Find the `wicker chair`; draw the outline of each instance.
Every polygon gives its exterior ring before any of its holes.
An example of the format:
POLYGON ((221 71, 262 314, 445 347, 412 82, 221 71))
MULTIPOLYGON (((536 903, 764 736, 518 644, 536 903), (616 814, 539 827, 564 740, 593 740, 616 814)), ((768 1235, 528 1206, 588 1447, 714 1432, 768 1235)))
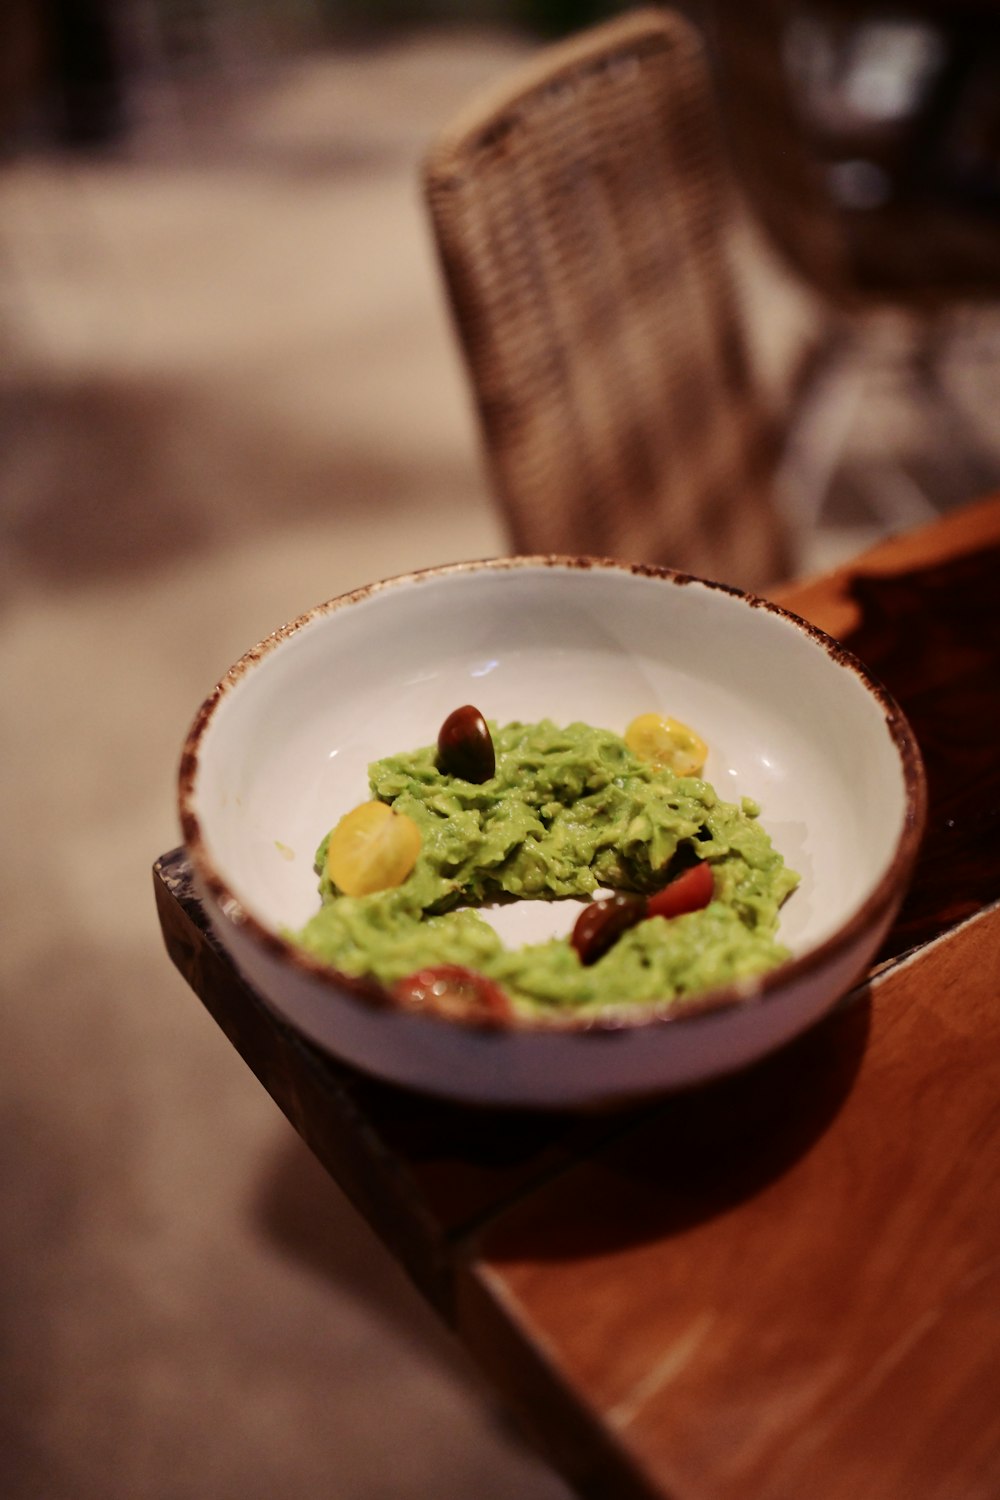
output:
POLYGON ((495 484, 516 551, 602 554, 670 566, 750 587, 762 586, 787 572, 786 536, 769 488, 778 447, 776 430, 753 381, 727 256, 731 204, 701 44, 689 24, 670 12, 644 9, 549 48, 437 138, 425 163, 425 189, 443 272, 471 379, 495 484))

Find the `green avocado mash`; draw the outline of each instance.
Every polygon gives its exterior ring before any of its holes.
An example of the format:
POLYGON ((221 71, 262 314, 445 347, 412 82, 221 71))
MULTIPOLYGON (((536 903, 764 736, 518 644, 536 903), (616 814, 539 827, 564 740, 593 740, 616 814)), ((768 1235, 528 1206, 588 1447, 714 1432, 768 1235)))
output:
POLYGON ((355 898, 338 893, 326 872, 326 838, 316 853, 322 906, 293 939, 317 958, 350 975, 373 977, 389 985, 423 968, 444 964, 466 966, 499 982, 518 1012, 567 1007, 590 1010, 618 1003, 683 997, 770 969, 789 955, 775 939, 780 904, 798 882, 757 820, 759 808, 746 797, 739 806, 725 803, 702 778, 684 778, 637 758, 619 735, 576 722, 563 729, 546 720, 536 724, 490 725, 496 753, 496 775, 479 786, 439 771, 435 746, 378 760, 369 769, 371 795, 416 822, 423 840, 416 865, 400 886, 355 898), (474 906, 510 899, 588 898, 601 888, 651 893, 697 859, 710 861, 714 878, 714 897, 705 908, 673 918, 653 917, 630 929, 597 961, 585 966, 566 937, 509 951, 474 906))

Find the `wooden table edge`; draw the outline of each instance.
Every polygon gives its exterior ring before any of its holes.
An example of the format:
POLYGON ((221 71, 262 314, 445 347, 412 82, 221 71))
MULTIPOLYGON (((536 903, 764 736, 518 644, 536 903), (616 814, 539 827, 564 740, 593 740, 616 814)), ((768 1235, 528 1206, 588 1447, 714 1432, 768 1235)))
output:
POLYGON ((839 639, 848 638, 859 622, 859 611, 849 589, 853 578, 876 575, 891 576, 932 566, 1000 542, 1000 493, 965 505, 918 528, 887 537, 844 564, 814 576, 793 580, 767 591, 769 598, 839 639))
POLYGON ((198 897, 191 891, 185 853, 180 847, 156 859, 152 870, 155 899, 168 958, 302 1139, 383 1241, 392 1247, 416 1286, 449 1323, 453 1320, 448 1245, 401 1166, 352 1098, 353 1070, 318 1051, 275 1014, 235 970, 210 930, 198 897))

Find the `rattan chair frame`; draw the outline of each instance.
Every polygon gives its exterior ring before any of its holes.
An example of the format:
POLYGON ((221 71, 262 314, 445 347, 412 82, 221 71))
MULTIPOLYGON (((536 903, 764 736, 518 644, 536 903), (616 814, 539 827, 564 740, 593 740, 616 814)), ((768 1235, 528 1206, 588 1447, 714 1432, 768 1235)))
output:
POLYGON ((770 488, 781 435, 754 380, 729 255, 735 203, 719 137, 708 71, 699 35, 685 19, 666 10, 643 9, 546 48, 477 100, 435 139, 425 161, 423 183, 443 275, 469 375, 496 491, 516 552, 594 553, 667 566, 756 588, 787 572, 788 540, 770 488))

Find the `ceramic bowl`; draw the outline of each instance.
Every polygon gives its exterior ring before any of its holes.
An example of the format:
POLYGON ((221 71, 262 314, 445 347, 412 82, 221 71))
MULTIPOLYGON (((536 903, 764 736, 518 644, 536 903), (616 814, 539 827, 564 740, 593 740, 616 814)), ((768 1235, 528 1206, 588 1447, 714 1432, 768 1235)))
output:
MULTIPOLYGON (((827 1011, 869 965, 900 903, 912 869, 925 815, 924 779, 916 743, 899 709, 856 660, 819 631, 777 607, 734 590, 666 571, 590 559, 521 558, 453 565, 380 582, 319 606, 256 646, 231 669, 199 711, 183 751, 179 790, 182 830, 201 896, 219 941, 265 1002, 319 1047, 384 1079, 467 1102, 542 1107, 587 1106, 631 1099, 725 1074, 778 1047, 827 1011), (468 701, 493 720, 578 720, 618 730, 651 708, 692 724, 711 747, 705 775, 728 801, 747 795, 760 802, 762 823, 802 883, 783 908, 780 935, 793 957, 772 973, 681 1005, 622 1007, 598 1020, 562 1017, 490 1025, 406 1011, 381 988, 352 980, 314 961, 280 935, 303 924, 319 904, 313 854, 322 835, 349 809, 368 798, 366 766, 383 755, 435 742, 442 719, 468 701)), ((521 902, 498 910, 496 925, 511 944, 568 932, 577 908, 564 902, 521 902)))

